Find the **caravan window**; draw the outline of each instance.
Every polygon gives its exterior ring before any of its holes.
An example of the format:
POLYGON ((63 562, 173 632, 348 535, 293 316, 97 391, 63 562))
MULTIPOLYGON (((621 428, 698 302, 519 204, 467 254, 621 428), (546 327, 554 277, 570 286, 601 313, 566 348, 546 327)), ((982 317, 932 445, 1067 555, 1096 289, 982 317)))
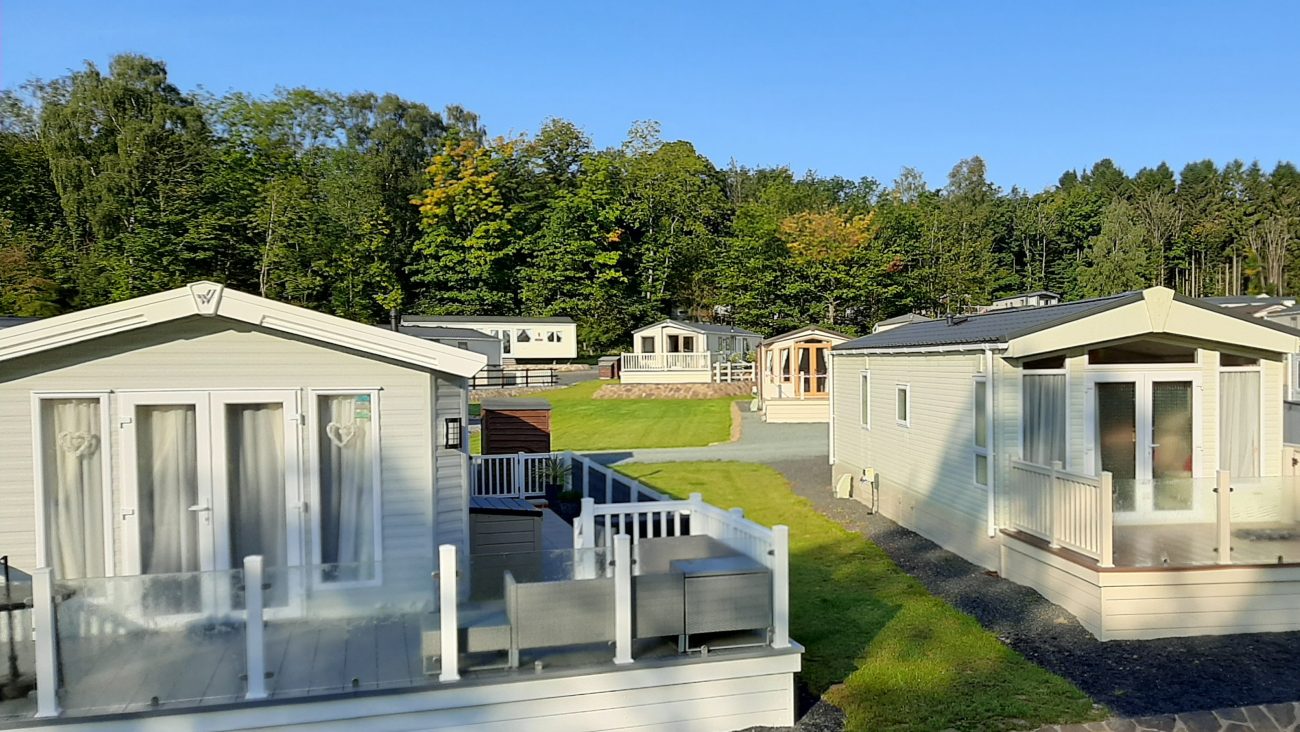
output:
POLYGON ((1025 461, 1039 465, 1050 465, 1054 460, 1066 464, 1066 375, 1062 373, 1025 373, 1022 377, 1022 415, 1023 457, 1025 461))
POLYGON ((40 449, 40 479, 44 504, 45 549, 48 562, 59 580, 104 576, 107 565, 104 492, 105 486, 107 446, 104 439, 103 422, 105 411, 100 397, 86 398, 40 398, 37 414, 40 449))
POLYGON ((317 394, 315 436, 317 465, 316 474, 315 547, 321 567, 320 581, 328 583, 369 581, 376 579, 376 564, 379 542, 379 460, 376 392, 361 392, 317 394))

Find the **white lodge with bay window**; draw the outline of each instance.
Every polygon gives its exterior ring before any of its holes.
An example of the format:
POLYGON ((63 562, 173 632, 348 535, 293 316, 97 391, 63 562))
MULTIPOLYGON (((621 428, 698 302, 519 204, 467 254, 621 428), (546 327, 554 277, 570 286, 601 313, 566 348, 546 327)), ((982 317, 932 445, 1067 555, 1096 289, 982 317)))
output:
POLYGON ((1283 445, 1282 418, 1287 354, 1297 351, 1299 331, 1234 314, 1159 287, 1141 292, 1050 306, 1017 308, 908 325, 844 343, 832 350, 832 460, 838 488, 967 559, 1035 589, 1074 614, 1090 631, 1103 639, 1300 629, 1300 503, 1291 446, 1283 445))

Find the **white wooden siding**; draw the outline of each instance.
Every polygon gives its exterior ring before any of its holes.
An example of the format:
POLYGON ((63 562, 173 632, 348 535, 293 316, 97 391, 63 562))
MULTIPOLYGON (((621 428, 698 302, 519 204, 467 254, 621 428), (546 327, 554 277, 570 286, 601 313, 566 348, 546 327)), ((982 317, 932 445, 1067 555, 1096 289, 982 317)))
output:
POLYGON ((773 423, 823 423, 828 421, 828 402, 824 399, 790 399, 786 400, 769 400, 764 403, 763 412, 765 421, 773 423))
MULTIPOLYGON (((303 703, 266 703, 179 714, 129 715, 112 719, 58 720, 62 732, 165 732, 180 728, 212 732, 302 730, 329 732, 420 730, 472 730, 476 732, 596 732, 610 729, 647 731, 669 729, 681 732, 707 732, 754 727, 789 727, 795 723, 794 675, 800 668, 800 656, 793 652, 724 660, 716 658, 661 662, 648 661, 620 667, 607 666, 591 673, 461 683, 388 694, 352 695, 303 703)), ((37 722, 16 729, 50 729, 46 723, 37 722)))
POLYGON ((987 534, 987 491, 974 483, 973 378, 978 372, 982 354, 958 353, 908 356, 874 355, 869 358, 871 429, 863 428, 860 421, 861 373, 869 361, 860 355, 835 355, 834 375, 836 479, 845 472, 858 476, 863 468, 873 468, 879 476, 881 513, 945 547, 989 568, 998 563, 997 544, 987 534), (896 421, 896 394, 899 384, 909 386, 909 425, 903 426, 896 421))
MULTIPOLYGON (((319 388, 328 389, 380 387, 384 558, 432 555, 430 490, 433 483, 429 454, 433 424, 429 412, 433 375, 427 371, 222 319, 197 317, 73 345, 4 364, 0 371, 0 418, 8 428, 0 431, 0 541, 16 566, 33 567, 35 560, 35 498, 31 429, 31 393, 35 391, 152 390, 185 389, 319 388)), ((121 494, 120 469, 112 470, 113 507, 117 509, 121 494)), ((115 467, 120 459, 117 429, 108 436, 115 467)), ((116 426, 118 404, 116 397, 109 398, 110 424, 116 426)), ((120 532, 115 522, 114 540, 120 545, 120 532)))

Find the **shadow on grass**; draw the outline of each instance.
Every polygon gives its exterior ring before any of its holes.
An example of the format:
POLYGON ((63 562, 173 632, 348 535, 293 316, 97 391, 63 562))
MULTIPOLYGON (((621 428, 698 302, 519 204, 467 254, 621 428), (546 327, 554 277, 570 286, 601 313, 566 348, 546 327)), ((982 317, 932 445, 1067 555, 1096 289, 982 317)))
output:
POLYGON ((712 462, 618 466, 620 470, 666 493, 682 497, 698 491, 713 505, 744 508, 748 517, 765 525, 786 524, 791 530, 791 636, 806 648, 800 682, 811 696, 822 696, 845 712, 848 729, 917 731, 954 729, 993 732, 1033 728, 1043 724, 1091 720, 1099 717, 1090 700, 1070 683, 1034 665, 984 630, 975 620, 930 594, 921 584, 898 568, 879 547, 818 513, 808 501, 793 494, 784 478, 764 465, 712 462))

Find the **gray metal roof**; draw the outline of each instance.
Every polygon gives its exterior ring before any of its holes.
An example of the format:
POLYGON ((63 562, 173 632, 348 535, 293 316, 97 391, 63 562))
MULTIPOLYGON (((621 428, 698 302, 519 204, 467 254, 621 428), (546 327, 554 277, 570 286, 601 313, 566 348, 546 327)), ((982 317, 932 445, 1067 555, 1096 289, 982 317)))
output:
POLYGON ((40 319, 41 318, 29 317, 9 317, 0 317, 0 329, 29 323, 40 319))
POLYGON ((653 323, 634 330, 633 333, 666 324, 671 324, 682 329, 705 333, 711 333, 727 335, 745 335, 762 338, 760 334, 736 326, 690 321, 682 321, 669 318, 653 323))
POLYGON ((918 322, 926 322, 934 319, 921 314, 913 312, 909 312, 901 315, 896 316, 877 322, 875 326, 884 325, 893 325, 902 323, 904 324, 918 322))
POLYGON ((1141 291, 1105 297, 1031 308, 1014 308, 994 310, 979 314, 912 323, 851 340, 833 347, 837 351, 866 348, 901 348, 988 343, 1003 343, 1025 334, 1075 320, 1142 299, 1141 291))
POLYGON ((482 316, 438 315, 434 316, 420 315, 401 315, 402 324, 436 323, 496 323, 519 324, 550 323, 566 323, 571 324, 575 322, 572 318, 562 316, 558 317, 493 316, 486 315, 482 316))
POLYGON ((466 328, 460 328, 431 325, 400 325, 398 331, 404 334, 427 339, 463 339, 486 340, 498 340, 498 338, 478 330, 466 328))
POLYGON ((1246 305, 1288 305, 1296 303, 1297 298, 1293 296, 1277 296, 1258 295, 1254 296, 1221 296, 1202 298, 1207 302, 1217 305, 1223 306, 1246 305))

